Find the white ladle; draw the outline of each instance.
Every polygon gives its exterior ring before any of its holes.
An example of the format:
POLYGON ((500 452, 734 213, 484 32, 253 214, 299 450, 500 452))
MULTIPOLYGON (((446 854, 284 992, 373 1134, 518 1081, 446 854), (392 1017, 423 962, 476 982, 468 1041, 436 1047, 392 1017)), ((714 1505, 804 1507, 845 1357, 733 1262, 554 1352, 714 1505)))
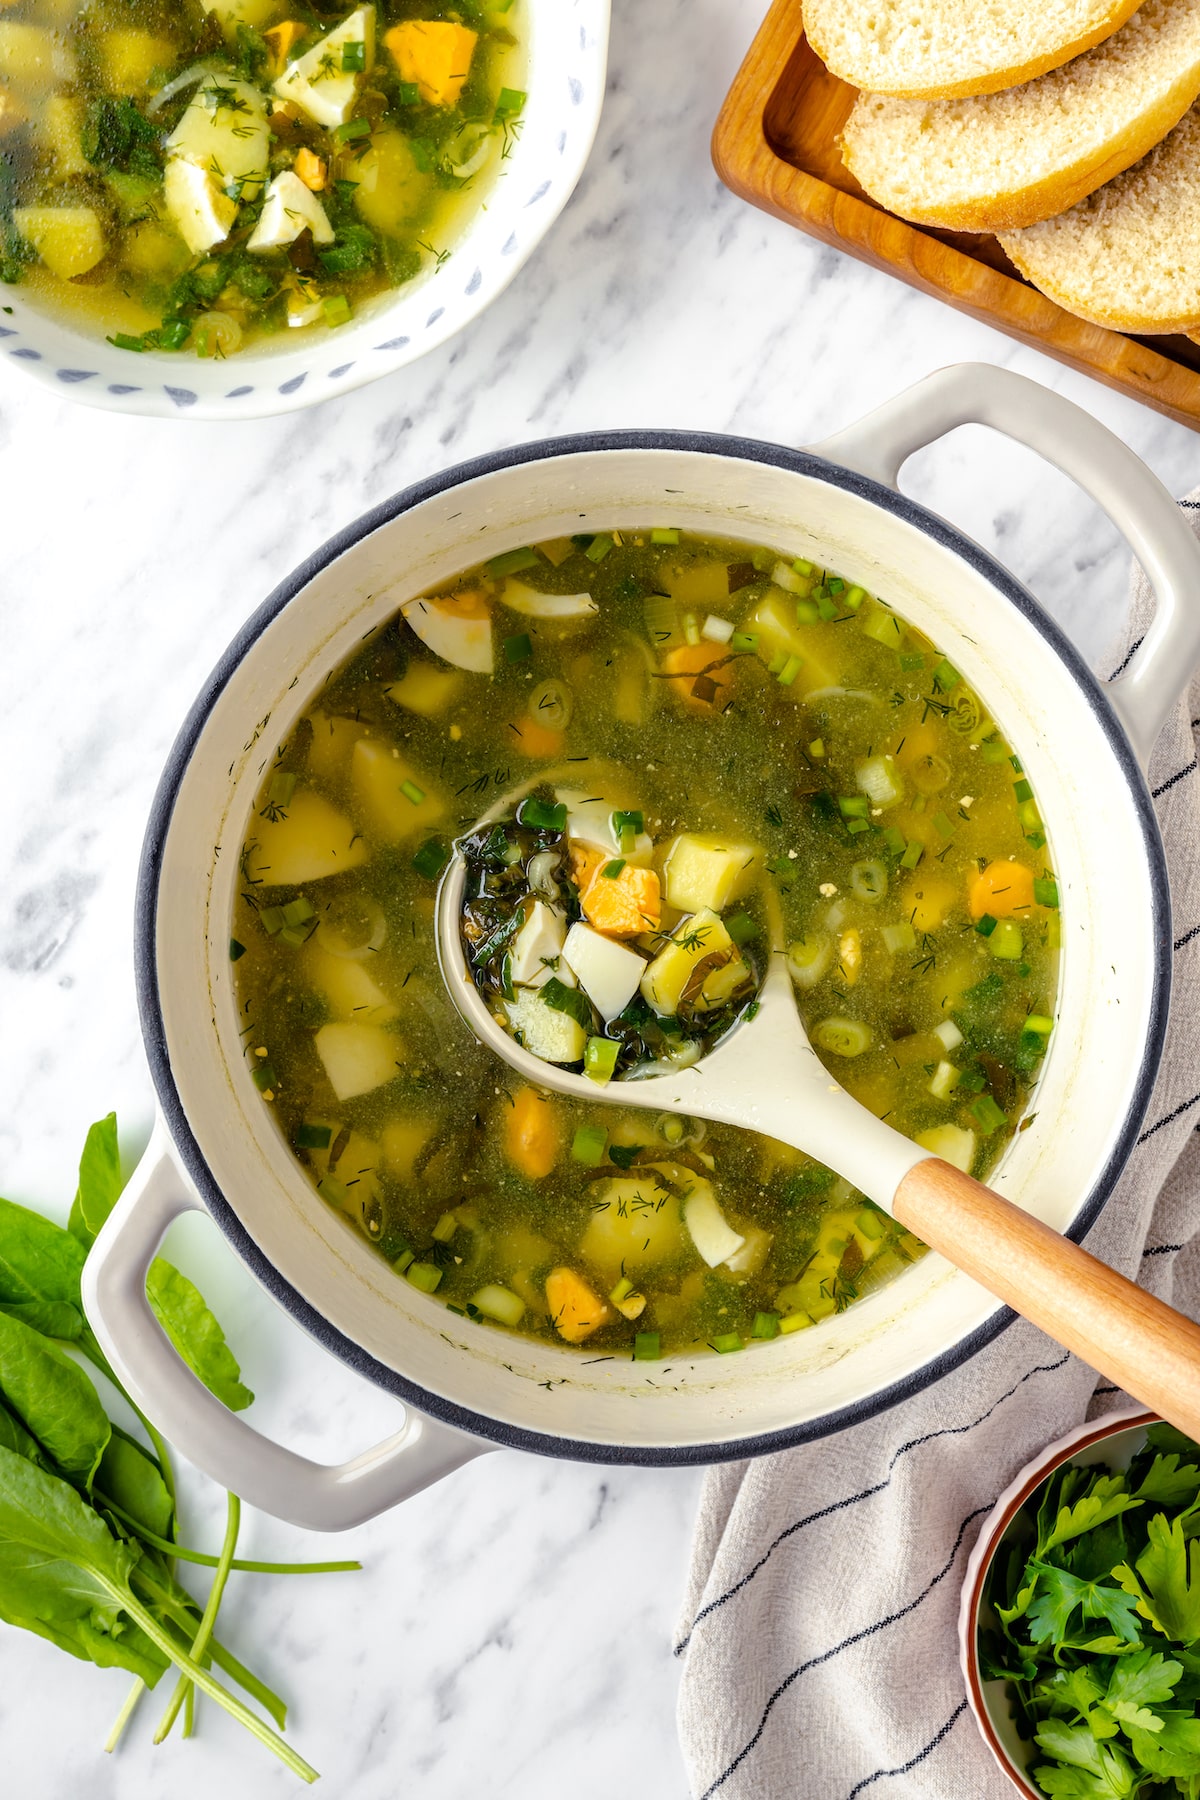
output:
MULTIPOLYGON (((436 907, 439 963, 450 998, 478 1040, 530 1084, 587 1102, 678 1113, 757 1131, 800 1149, 842 1176, 910 1231, 1093 1367, 1195 1438, 1200 1439, 1200 1328, 1018 1206, 907 1139, 850 1096, 828 1073, 809 1043, 781 955, 773 953, 754 1019, 736 1025, 709 1054, 686 1070, 605 1085, 530 1054, 495 1020, 472 979, 461 934, 466 863, 457 850, 441 879, 436 907)), ((502 817, 519 794, 492 808, 481 825, 502 817)))

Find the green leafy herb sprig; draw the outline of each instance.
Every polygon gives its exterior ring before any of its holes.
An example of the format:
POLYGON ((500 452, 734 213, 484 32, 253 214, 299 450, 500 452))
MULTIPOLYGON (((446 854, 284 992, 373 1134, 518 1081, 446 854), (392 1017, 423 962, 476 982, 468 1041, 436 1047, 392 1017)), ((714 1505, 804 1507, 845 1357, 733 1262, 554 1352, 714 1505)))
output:
MULTIPOLYGON (((81 1660, 130 1671, 136 1679, 105 1747, 114 1749, 142 1694, 174 1666, 179 1676, 153 1741, 162 1743, 183 1711, 183 1736, 191 1734, 196 1691, 206 1693, 306 1782, 317 1773, 273 1728, 212 1673, 215 1665, 283 1730, 286 1705, 214 1635, 218 1612, 230 1572, 311 1573, 359 1569, 358 1562, 279 1564, 236 1559, 241 1502, 228 1494, 226 1534, 218 1557, 177 1543, 175 1478, 167 1445, 121 1387, 88 1325, 81 1304, 80 1277, 86 1254, 121 1192, 116 1120, 112 1114, 89 1130, 67 1230, 20 1205, 0 1199, 0 1620, 35 1632, 81 1660), (145 1444, 110 1420, 84 1360, 127 1401, 145 1431, 145 1444), (202 1607, 174 1572, 179 1561, 213 1568, 212 1586, 202 1607)), ((253 1401, 218 1322, 193 1284, 161 1257, 151 1267, 146 1291, 156 1316, 179 1354, 213 1393, 236 1411, 253 1401)))
POLYGON ((1167 1424, 1156 1424, 1126 1471, 1066 1464, 1030 1498, 993 1563, 986 1592, 997 1624, 979 1635, 984 1677, 1009 1682, 1023 1736, 1034 1741, 1046 1760, 1033 1767, 1033 1780, 1053 1800, 1200 1800, 1200 1447, 1167 1424))

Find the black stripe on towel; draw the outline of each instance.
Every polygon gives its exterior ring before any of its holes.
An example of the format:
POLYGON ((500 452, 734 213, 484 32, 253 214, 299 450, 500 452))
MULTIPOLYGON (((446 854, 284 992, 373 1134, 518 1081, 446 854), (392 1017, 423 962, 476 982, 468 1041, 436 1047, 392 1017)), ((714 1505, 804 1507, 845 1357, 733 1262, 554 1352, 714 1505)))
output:
POLYGON ((1140 1135, 1137 1141, 1138 1146, 1144 1143, 1161 1129, 1172 1122, 1182 1114, 1200 1102, 1200 1093, 1179 1104, 1179 1105, 1140 1135))
POLYGON ((1140 648, 1144 638, 1139 636, 1133 643, 1117 668, 1113 670, 1108 679, 1112 681, 1122 674, 1140 648))
POLYGON ((1048 1365, 1035 1365, 983 1413, 967 1424, 940 1428, 904 1443, 894 1452, 883 1480, 793 1522, 776 1537, 756 1563, 732 1586, 698 1612, 687 1635, 675 1648, 675 1656, 683 1655, 697 1626, 710 1614, 722 1606, 755 1578, 778 1547, 790 1537, 807 1526, 877 1495, 887 1488, 901 1458, 910 1452, 940 1438, 966 1434, 985 1422, 998 1408, 1015 1395, 1026 1382, 1037 1374, 1057 1371, 1069 1361, 1069 1352, 1048 1365))
POLYGON ((853 1800, 876 1781, 906 1774, 923 1761, 943 1742, 967 1708, 967 1703, 964 1699, 957 1707, 942 1727, 925 1746, 906 1762, 894 1768, 880 1769, 862 1780, 850 1791, 847 1800, 853 1800))
POLYGON ((762 1738, 769 1717, 776 1703, 801 1675, 824 1664, 843 1652, 914 1612, 952 1571, 967 1531, 972 1523, 991 1510, 996 1502, 990 1501, 968 1513, 961 1524, 948 1560, 922 1591, 902 1608, 871 1623, 794 1669, 776 1688, 767 1700, 758 1728, 727 1768, 705 1791, 699 1800, 709 1800, 739 1767, 762 1738))
POLYGON ((1177 939, 1173 945, 1173 950, 1177 952, 1188 943, 1200 935, 1200 923, 1191 928, 1177 939))
POLYGON ((1197 760, 1195 756, 1188 765, 1181 769, 1152 791, 1152 797, 1156 799, 1160 797, 1180 781, 1197 770, 1197 760))

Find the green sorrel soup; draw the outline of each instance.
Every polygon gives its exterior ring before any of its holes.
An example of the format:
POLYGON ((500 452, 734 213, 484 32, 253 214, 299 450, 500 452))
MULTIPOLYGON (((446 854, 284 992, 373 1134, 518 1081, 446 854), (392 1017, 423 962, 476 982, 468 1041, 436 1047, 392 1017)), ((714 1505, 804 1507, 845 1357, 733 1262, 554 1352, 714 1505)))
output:
POLYGON ((522 0, 388 0, 355 6, 299 0, 11 0, 0 5, 0 279, 21 283, 76 325, 101 330, 123 349, 181 351, 221 357, 292 329, 345 324, 364 303, 437 265, 482 200, 518 129, 524 104, 518 24, 522 0))
POLYGON ((886 606, 830 571, 759 548, 660 530, 564 538, 501 554, 390 620, 336 673, 272 762, 246 839, 231 947, 253 1079, 320 1195, 354 1223, 403 1278, 458 1312, 499 1327, 647 1360, 695 1346, 726 1352, 818 1324, 922 1253, 922 1246, 828 1169, 782 1144, 735 1129, 612 1105, 623 1081, 689 1065, 752 1008, 769 954, 785 954, 806 1028, 829 1071, 870 1109, 962 1169, 984 1176, 1022 1119, 1052 1029, 1059 939, 1058 892, 1035 799, 1019 762, 955 667, 886 606), (597 1084, 594 1105, 539 1093, 481 1050, 442 989, 433 931, 436 885, 458 839, 468 860, 462 933, 472 973, 493 1014, 537 1057, 581 1069, 597 1084), (475 823, 515 791, 523 796, 484 826, 475 823))

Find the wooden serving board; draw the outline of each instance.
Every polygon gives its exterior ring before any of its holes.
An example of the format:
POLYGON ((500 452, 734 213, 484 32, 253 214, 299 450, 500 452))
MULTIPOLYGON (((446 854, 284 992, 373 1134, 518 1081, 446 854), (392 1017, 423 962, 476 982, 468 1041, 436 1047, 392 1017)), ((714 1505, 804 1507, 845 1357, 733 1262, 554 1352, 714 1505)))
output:
POLYGON ((713 160, 720 178, 738 195, 823 241, 1142 401, 1180 422, 1200 430, 1200 346, 1181 336, 1134 338, 1093 325, 1068 314, 1019 276, 993 237, 914 226, 870 201, 841 161, 838 140, 856 91, 830 75, 803 36, 800 0, 775 0, 724 102, 713 136, 713 160))

